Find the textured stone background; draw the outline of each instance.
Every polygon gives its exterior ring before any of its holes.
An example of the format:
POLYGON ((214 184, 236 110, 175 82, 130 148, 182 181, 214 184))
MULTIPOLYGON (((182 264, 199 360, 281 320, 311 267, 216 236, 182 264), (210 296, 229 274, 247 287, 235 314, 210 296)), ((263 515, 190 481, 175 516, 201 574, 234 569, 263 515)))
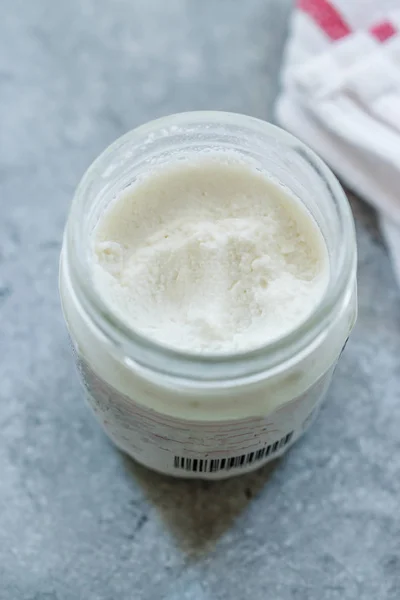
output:
POLYGON ((177 482, 149 473, 135 465, 111 447, 83 404, 59 308, 57 288, 57 264, 64 221, 73 190, 87 165, 115 137, 144 121, 170 112, 208 108, 240 111, 270 119, 291 1, 281 0, 71 0, 0 0, 0 327, 0 600, 242 600, 398 600, 400 596, 400 299, 372 211, 355 201, 358 228, 360 313, 357 327, 343 356, 321 416, 307 436, 278 464, 246 477, 215 484, 177 482))

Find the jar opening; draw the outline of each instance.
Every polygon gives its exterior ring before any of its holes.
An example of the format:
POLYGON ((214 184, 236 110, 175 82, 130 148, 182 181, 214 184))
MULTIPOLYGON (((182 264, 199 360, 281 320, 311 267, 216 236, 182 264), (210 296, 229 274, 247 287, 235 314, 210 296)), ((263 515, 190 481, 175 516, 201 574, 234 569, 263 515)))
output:
POLYGON ((170 375, 213 380, 228 376, 255 373, 275 368, 302 353, 306 353, 329 328, 344 305, 350 302, 355 271, 355 236, 352 215, 346 196, 335 177, 321 159, 297 139, 275 126, 251 117, 227 113, 211 112, 176 114, 153 122, 128 133, 112 144, 88 169, 76 191, 67 226, 65 243, 66 263, 77 299, 90 321, 130 359, 144 367, 170 375), (272 177, 281 182, 305 205, 319 226, 327 246, 330 265, 329 281, 322 299, 307 318, 285 336, 253 350, 228 354, 205 354, 182 352, 159 344, 134 331, 112 311, 93 288, 88 239, 106 204, 142 173, 172 159, 202 149, 233 150, 258 162, 272 177))

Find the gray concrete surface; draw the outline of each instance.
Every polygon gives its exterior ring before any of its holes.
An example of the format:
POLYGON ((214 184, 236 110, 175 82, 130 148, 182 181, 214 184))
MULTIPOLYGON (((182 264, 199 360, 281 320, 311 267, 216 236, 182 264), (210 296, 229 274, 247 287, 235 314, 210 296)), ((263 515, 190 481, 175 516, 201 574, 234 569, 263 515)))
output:
POLYGON ((64 221, 73 190, 87 165, 113 139, 141 122, 170 112, 209 108, 240 111, 264 118, 270 118, 291 2, 280 0, 68 0, 0 0, 0 354, 0 600, 360 600, 399 600, 400 594, 400 298, 372 211, 355 201, 359 247, 359 281, 360 313, 357 327, 343 356, 321 416, 306 437, 278 464, 243 478, 215 484, 175 482, 140 469, 111 446, 97 426, 82 401, 61 316, 57 290, 57 264, 64 221))

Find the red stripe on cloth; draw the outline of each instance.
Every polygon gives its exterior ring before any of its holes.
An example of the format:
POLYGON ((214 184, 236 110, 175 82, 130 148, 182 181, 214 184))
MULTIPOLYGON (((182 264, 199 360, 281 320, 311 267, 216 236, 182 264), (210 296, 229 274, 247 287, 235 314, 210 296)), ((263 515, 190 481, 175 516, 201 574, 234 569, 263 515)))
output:
POLYGON ((379 23, 371 28, 370 32, 375 38, 381 42, 385 41, 397 33, 397 31, 393 24, 389 21, 384 21, 379 23))
POLYGON ((342 38, 351 33, 351 29, 335 7, 327 0, 298 0, 297 3, 298 8, 308 14, 319 26, 323 30, 327 36, 333 40, 337 40, 342 38))

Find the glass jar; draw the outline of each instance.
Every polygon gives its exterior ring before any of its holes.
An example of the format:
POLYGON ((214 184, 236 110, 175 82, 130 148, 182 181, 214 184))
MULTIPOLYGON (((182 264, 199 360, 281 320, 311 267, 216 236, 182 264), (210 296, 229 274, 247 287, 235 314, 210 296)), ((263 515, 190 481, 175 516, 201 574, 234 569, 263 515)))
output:
POLYGON ((89 404, 108 435, 118 447, 146 466, 169 475, 217 479, 253 470, 283 453, 299 438, 314 418, 328 386, 335 366, 356 319, 356 248, 354 224, 348 201, 339 183, 325 164, 299 140, 273 125, 248 116, 216 112, 200 112, 173 115, 147 124, 126 134, 109 147, 88 169, 75 193, 66 227, 60 263, 60 290, 64 315, 75 352, 76 360, 89 404), (96 292, 92 281, 90 241, 91 233, 107 205, 140 174, 170 161, 208 150, 232 150, 250 159, 287 187, 307 208, 319 226, 327 246, 330 264, 329 282, 323 298, 306 320, 287 335, 256 350, 228 355, 196 355, 164 347, 132 330, 110 310, 96 292))

